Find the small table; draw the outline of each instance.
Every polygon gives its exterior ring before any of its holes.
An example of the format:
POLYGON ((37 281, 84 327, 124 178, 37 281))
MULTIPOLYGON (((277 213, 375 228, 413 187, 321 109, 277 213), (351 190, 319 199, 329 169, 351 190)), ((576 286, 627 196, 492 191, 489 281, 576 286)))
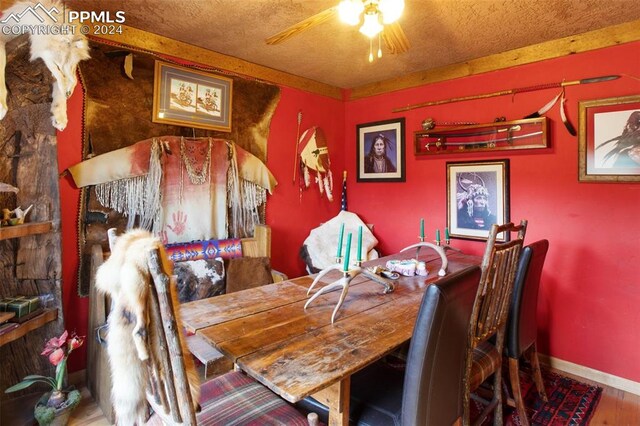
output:
MULTIPOLYGON (((383 294, 381 285, 360 275, 351 282, 348 294, 338 314, 335 323, 331 325, 331 315, 340 292, 331 292, 321 297, 304 311, 303 307, 308 297, 306 293, 315 276, 307 276, 247 290, 192 302, 181 305, 182 320, 187 329, 203 337, 248 374, 288 401, 294 403, 308 396, 312 396, 329 407, 329 425, 348 425, 351 375, 384 356, 411 338, 416 317, 426 286, 441 279, 437 274, 442 261, 436 253, 421 253, 420 260, 426 260, 429 276, 401 277, 393 294, 383 294)), ((480 263, 480 258, 449 251, 449 274, 480 263)), ((385 264, 388 259, 406 259, 416 256, 413 250, 364 263, 363 267, 385 264)), ((341 277, 341 272, 334 271, 324 276, 321 284, 326 285, 341 277)))

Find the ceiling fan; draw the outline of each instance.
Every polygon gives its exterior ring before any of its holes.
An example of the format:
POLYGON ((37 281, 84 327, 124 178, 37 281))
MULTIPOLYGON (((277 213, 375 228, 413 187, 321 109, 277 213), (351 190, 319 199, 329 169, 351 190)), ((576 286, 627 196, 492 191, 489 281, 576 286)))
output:
MULTIPOLYGON (((410 46, 408 39, 397 21, 404 8, 404 0, 342 0, 339 4, 323 11, 295 24, 265 40, 267 44, 272 45, 281 43, 306 30, 333 18, 338 15, 343 22, 353 26, 362 24, 359 31, 370 39, 370 45, 369 62, 373 61, 373 38, 377 36, 383 40, 386 46, 392 54, 398 54, 406 52, 410 46)), ((378 45, 378 57, 382 56, 380 45, 378 45)))

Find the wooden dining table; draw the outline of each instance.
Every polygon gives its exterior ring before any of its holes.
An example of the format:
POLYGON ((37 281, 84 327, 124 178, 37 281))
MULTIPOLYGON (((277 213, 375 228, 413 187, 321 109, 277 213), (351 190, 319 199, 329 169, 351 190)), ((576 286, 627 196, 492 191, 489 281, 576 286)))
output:
MULTIPOLYGON (((329 407, 329 425, 347 425, 349 420, 350 379, 353 374, 386 355, 411 338, 421 300, 427 286, 441 279, 437 273, 441 265, 440 257, 432 250, 424 249, 419 253, 419 260, 427 262, 428 276, 400 277, 394 292, 383 294, 383 286, 360 274, 352 280, 345 300, 332 325, 331 316, 341 291, 333 291, 319 297, 306 310, 302 308, 308 299, 307 290, 316 275, 310 275, 242 291, 187 303, 181 305, 182 321, 189 332, 196 333, 213 345, 247 374, 263 384, 289 402, 295 403, 308 396, 312 396, 329 407)), ((480 263, 480 258, 453 251, 447 251, 449 274, 480 263)), ((385 264, 387 260, 415 258, 416 250, 412 250, 363 263, 362 268, 385 264)), ((324 275, 313 291, 342 277, 342 271, 336 270, 324 275)))

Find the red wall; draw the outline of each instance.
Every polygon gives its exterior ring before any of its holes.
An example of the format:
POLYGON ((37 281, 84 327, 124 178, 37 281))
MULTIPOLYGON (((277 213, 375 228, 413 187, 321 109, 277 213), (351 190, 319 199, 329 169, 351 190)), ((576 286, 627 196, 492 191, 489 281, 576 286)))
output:
MULTIPOLYGON (((560 122, 557 105, 549 112, 551 148, 544 150, 422 157, 413 156, 412 137, 424 118, 432 117, 437 121, 464 121, 489 122, 499 115, 511 120, 521 118, 538 109, 558 92, 554 90, 451 104, 394 114, 392 108, 414 103, 489 92, 549 82, 612 74, 640 75, 640 42, 625 45, 345 103, 285 87, 271 124, 267 163, 279 183, 267 206, 267 222, 272 228, 272 266, 292 277, 305 273, 297 252, 311 229, 339 212, 341 170, 348 170, 349 209, 373 225, 383 253, 390 253, 416 241, 421 216, 425 218, 427 233, 444 228, 446 211, 445 200, 446 161, 509 158, 511 169, 511 219, 529 219, 528 242, 547 237, 551 244, 543 279, 539 308, 541 352, 572 362, 640 382, 640 334, 634 329, 640 321, 640 272, 638 253, 640 246, 640 222, 636 218, 640 205, 640 184, 577 183, 577 138, 569 135, 560 122), (356 124, 406 116, 406 183, 355 183, 356 124), (297 185, 292 182, 298 110, 303 112, 301 131, 313 125, 320 126, 325 132, 331 157, 335 183, 333 204, 321 198, 315 186, 305 190, 301 202, 297 185)), ((63 179, 61 183, 63 242, 64 309, 68 327, 86 335, 87 300, 76 297, 77 237, 76 228, 78 192, 63 179)), ((640 93, 640 81, 625 77, 613 82, 567 87, 568 115, 574 125, 578 124, 578 101, 640 93)), ((58 138, 60 170, 80 160, 81 95, 77 89, 69 104, 70 125, 58 138)), ((452 244, 470 253, 482 254, 483 243, 454 240, 452 244)), ((85 362, 79 355, 71 370, 84 369, 85 362)))
MULTIPOLYGON (((375 224, 375 234, 384 253, 392 253, 417 240, 420 217, 425 217, 425 229, 433 238, 436 228, 444 229, 446 218, 446 162, 504 158, 510 158, 511 180, 511 220, 529 219, 529 225, 526 240, 530 242, 543 238, 550 239, 550 249, 544 271, 539 306, 539 348, 542 353, 635 381, 640 383, 640 334, 637 329, 640 319, 640 265, 640 183, 578 183, 578 138, 570 136, 561 123, 557 104, 547 115, 550 120, 551 149, 421 157, 413 155, 413 132, 419 130, 421 121, 428 116, 440 122, 453 121, 492 122, 496 116, 505 116, 509 121, 521 118, 537 110, 557 94, 558 88, 516 95, 455 103, 394 114, 393 108, 421 102, 492 92, 544 83, 614 74, 635 76, 597 84, 566 87, 568 117, 578 127, 578 101, 640 94, 640 43, 629 44, 392 93, 347 103, 345 119, 345 161, 349 170, 349 207, 367 222, 375 224), (406 183, 355 183, 356 149, 356 124, 406 116, 406 183)), ((482 254, 484 243, 453 240, 452 245, 473 253, 482 254)))
POLYGON ((283 87, 281 98, 271 123, 271 129, 268 144, 268 153, 267 165, 278 180, 278 185, 267 204, 267 223, 272 227, 272 267, 285 273, 291 277, 305 275, 304 265, 297 253, 311 229, 336 215, 340 209, 340 195, 344 162, 344 102, 303 92, 299 90, 283 87), (313 184, 302 192, 301 199, 298 184, 293 182, 293 173, 298 111, 302 111, 302 123, 300 133, 312 126, 319 126, 325 133, 331 161, 331 168, 334 178, 334 202, 329 202, 325 196, 320 196, 317 185, 313 184))

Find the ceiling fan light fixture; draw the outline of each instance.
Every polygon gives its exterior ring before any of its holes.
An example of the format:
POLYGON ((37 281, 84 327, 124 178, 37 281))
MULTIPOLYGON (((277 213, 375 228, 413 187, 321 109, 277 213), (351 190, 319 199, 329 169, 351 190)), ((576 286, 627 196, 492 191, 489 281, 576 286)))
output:
POLYGON ((399 19, 404 9, 404 0, 380 0, 378 6, 383 18, 383 23, 388 24, 392 23, 399 19))
POLYGON ((366 36, 370 38, 373 38, 383 30, 383 26, 379 23, 379 17, 378 13, 368 13, 364 15, 364 22, 359 31, 366 36))
POLYGON ((359 24, 360 20, 360 15, 364 9, 364 3, 360 0, 342 0, 338 7, 338 13, 341 20, 345 23, 352 26, 359 24))

